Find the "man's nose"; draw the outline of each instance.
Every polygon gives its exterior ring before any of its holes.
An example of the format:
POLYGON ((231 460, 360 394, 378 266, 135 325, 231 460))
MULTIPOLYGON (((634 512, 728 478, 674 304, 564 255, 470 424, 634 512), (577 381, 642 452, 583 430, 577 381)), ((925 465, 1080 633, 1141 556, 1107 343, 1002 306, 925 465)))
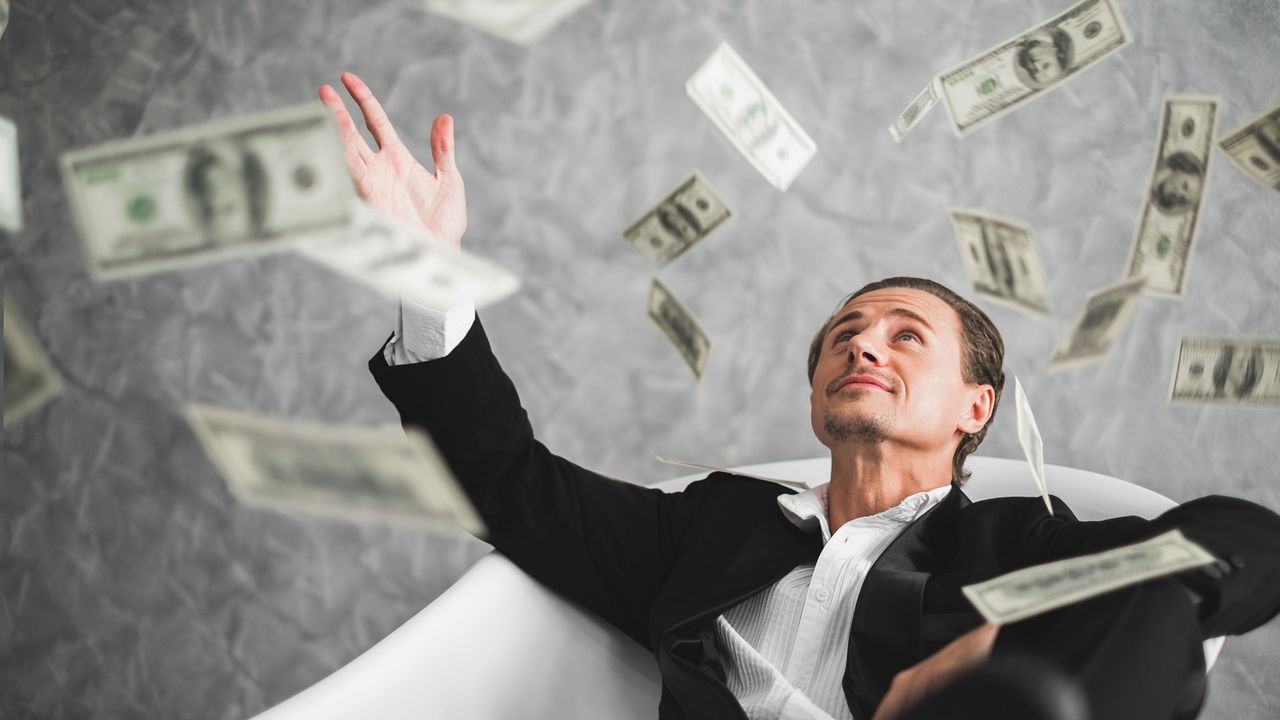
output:
POLYGON ((871 340, 868 333, 861 333, 854 336, 849 344, 850 358, 850 363, 855 366, 863 362, 878 366, 886 354, 871 340))

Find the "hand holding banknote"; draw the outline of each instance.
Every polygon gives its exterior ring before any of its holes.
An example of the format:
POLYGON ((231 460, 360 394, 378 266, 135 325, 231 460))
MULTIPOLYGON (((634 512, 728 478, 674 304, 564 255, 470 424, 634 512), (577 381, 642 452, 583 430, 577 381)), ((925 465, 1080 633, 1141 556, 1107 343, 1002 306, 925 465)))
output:
POLYGON ((446 114, 436 117, 431 130, 431 150, 436 172, 428 172, 414 157, 400 139, 381 105, 366 84, 349 71, 341 76, 342 83, 357 103, 378 150, 370 148, 358 131, 339 94, 328 84, 321 87, 319 93, 322 102, 334 113, 344 146, 344 158, 359 193, 374 208, 423 228, 437 238, 453 247, 459 247, 467 225, 464 185, 456 164, 452 117, 446 114))

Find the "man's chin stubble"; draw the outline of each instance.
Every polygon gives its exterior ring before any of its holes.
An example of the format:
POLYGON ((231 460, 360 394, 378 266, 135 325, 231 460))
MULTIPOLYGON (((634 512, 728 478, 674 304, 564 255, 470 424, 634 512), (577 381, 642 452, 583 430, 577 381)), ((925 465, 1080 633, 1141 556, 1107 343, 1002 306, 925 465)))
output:
POLYGON ((837 442, 844 443, 850 443, 871 444, 883 442, 887 439, 887 418, 878 415, 869 417, 861 415, 843 416, 829 410, 824 415, 824 429, 831 438, 837 442))

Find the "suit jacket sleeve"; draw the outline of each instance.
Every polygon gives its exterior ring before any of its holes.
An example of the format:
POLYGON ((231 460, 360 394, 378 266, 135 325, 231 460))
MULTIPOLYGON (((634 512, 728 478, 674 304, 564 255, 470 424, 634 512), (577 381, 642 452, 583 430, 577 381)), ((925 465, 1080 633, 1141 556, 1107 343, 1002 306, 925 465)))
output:
POLYGON ((403 424, 427 431, 490 530, 488 541, 535 579, 604 618, 646 647, 651 647, 646 623, 654 600, 670 572, 677 549, 704 493, 697 482, 683 493, 667 493, 599 475, 553 454, 536 439, 515 388, 495 358, 478 317, 461 343, 447 356, 426 362, 389 366, 381 350, 368 363, 378 386, 399 412, 403 424))
MULTIPOLYGON (((1189 501, 1149 521, 1132 516, 1099 521, 1077 522, 1067 510, 1049 518, 1038 501, 1025 503, 1020 542, 1008 545, 1021 555, 1013 564, 1023 566, 1100 551, 1125 544, 1141 541, 1175 528, 1224 562, 1175 576, 1198 597, 1202 638, 1244 633, 1263 624, 1280 613, 1280 515, 1246 500, 1214 495, 1189 501)), ((1059 500, 1055 507, 1065 509, 1059 500)))

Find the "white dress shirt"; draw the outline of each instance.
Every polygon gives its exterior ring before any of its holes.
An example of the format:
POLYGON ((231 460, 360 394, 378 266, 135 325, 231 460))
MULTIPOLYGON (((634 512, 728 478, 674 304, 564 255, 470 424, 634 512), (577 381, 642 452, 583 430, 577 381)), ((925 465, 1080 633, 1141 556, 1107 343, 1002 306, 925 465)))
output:
POLYGON ((781 720, 853 718, 842 686, 853 613, 864 580, 876 559, 907 525, 948 495, 950 484, 906 497, 899 505, 877 514, 851 520, 832 533, 828 527, 828 482, 795 495, 780 495, 777 500, 785 515, 798 526, 820 534, 825 544, 816 562, 799 565, 778 582, 725 612, 716 621, 716 636, 726 655, 727 685, 752 720, 781 720))
MULTIPOLYGON (((842 686, 853 614, 860 589, 874 561, 908 524, 948 495, 950 484, 909 496, 895 507, 875 515, 853 519, 832 533, 828 523, 828 483, 795 495, 781 494, 777 501, 784 515, 799 527, 821 535, 824 545, 816 563, 801 564, 776 583, 716 617, 716 637, 724 657, 727 686, 752 720, 830 720, 852 717, 842 686)), ((464 303, 442 312, 407 297, 402 297, 396 331, 383 353, 389 366, 437 359, 450 353, 470 330, 475 318, 474 304, 464 303)))

